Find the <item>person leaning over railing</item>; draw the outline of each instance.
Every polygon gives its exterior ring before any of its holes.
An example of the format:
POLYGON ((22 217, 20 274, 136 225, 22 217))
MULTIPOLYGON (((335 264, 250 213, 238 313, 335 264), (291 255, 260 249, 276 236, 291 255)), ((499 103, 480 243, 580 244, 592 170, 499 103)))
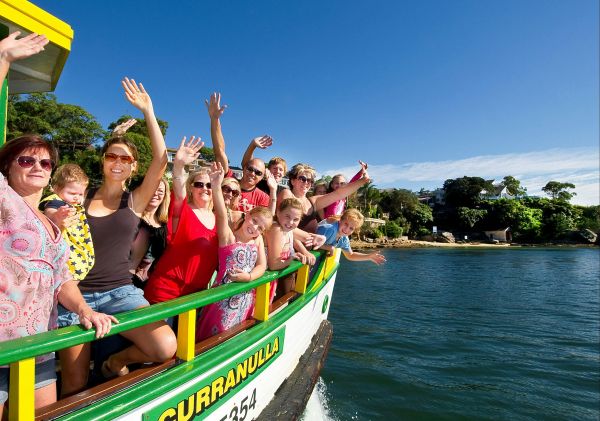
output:
MULTIPOLYGON (((153 157, 141 185, 131 192, 126 189, 126 184, 137 168, 137 147, 125 137, 114 137, 107 141, 102 149, 103 181, 99 188, 88 192, 84 203, 96 254, 96 263, 85 279, 78 284, 89 305, 107 313, 114 314, 148 306, 142 290, 133 285, 130 269, 130 259, 131 245, 136 235, 141 217, 158 186, 166 168, 167 162, 166 146, 154 113, 152 101, 142 85, 126 78, 122 82, 127 100, 144 114, 150 139, 153 157)), ((128 364, 166 361, 174 355, 177 345, 175 335, 169 326, 161 321, 152 323, 120 333, 133 344, 110 357, 102 364, 102 374, 106 377, 128 374, 128 364)), ((62 378, 62 392, 64 396, 74 393, 85 387, 89 376, 90 342, 60 351, 62 378)), ((59 308, 59 323, 63 326, 78 323, 77 315, 59 308)))
MULTIPOLYGON (((0 149, 0 245, 0 342, 40 333, 56 327, 56 308, 57 302, 76 312, 85 328, 96 327, 96 337, 102 337, 110 330, 112 322, 118 322, 114 317, 93 311, 84 301, 68 268, 69 248, 60 231, 38 208, 44 189, 48 184, 53 167, 58 160, 58 153, 49 143, 37 136, 30 135, 13 139, 0 149)), ((42 51, 48 41, 45 37, 32 34, 17 40, 18 32, 14 32, 0 42, 0 81, 5 80, 11 63, 42 51)), ((54 357, 50 354, 36 357, 35 380, 35 408, 45 406, 56 401, 56 377, 54 357)), ((9 368, 3 366, 0 370, 0 419, 2 419, 4 403, 8 397, 9 368)))

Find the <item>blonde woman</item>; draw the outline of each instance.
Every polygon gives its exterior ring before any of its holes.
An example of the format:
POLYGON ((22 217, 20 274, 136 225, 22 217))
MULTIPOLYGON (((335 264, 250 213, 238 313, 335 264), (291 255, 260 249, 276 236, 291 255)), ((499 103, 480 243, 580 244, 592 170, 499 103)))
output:
POLYGON ((160 260, 156 265, 145 287, 145 297, 151 304, 165 301, 205 289, 217 267, 218 242, 215 217, 212 208, 213 199, 209 171, 205 169, 186 175, 185 167, 197 159, 204 144, 200 138, 193 137, 187 142, 184 136, 173 161, 173 190, 169 212, 167 246, 160 260))

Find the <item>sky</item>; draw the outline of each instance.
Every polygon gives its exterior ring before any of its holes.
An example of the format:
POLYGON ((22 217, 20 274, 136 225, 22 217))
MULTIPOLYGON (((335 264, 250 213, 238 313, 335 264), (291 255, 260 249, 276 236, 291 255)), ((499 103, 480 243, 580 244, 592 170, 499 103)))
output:
POLYGON ((377 188, 436 189, 447 179, 471 175, 500 181, 506 174, 518 178, 531 195, 543 195, 541 188, 550 180, 575 183, 575 204, 600 205, 599 98, 599 2, 595 0, 502 0, 288 1, 268 0, 240 1, 131 1, 33 0, 35 4, 70 24, 75 32, 72 51, 55 92, 60 102, 82 105, 106 127, 122 115, 137 113, 124 99, 119 81, 126 75, 143 83, 153 100, 157 116, 170 123, 165 142, 175 148, 183 136, 197 135, 210 144, 209 121, 203 101, 214 91, 222 92, 222 103, 228 106, 221 120, 230 162, 237 166, 251 138, 267 133, 275 139, 272 147, 255 153, 259 158, 284 157, 289 164, 308 162, 321 174, 331 175, 340 172, 350 177, 359 169, 358 159, 369 163, 369 173, 377 188))

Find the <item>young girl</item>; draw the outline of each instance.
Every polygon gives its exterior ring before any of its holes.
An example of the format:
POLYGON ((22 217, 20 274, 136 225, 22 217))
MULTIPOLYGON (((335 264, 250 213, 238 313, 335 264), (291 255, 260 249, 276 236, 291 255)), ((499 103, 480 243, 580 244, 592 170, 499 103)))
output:
MULTIPOLYGON (((341 215, 344 211, 346 203, 346 198, 338 200, 323 209, 322 219, 329 218, 333 216, 337 216, 341 215)), ((336 174, 332 179, 329 184, 328 193, 336 191, 338 188, 347 184, 343 175, 341 174, 336 174)), ((362 161, 358 161, 361 166, 361 168, 353 177, 350 181, 350 183, 361 178, 366 171, 368 167, 368 165, 362 161)))
MULTIPOLYGON (((211 166, 210 180, 213 190, 213 197, 219 247, 218 251, 219 263, 219 268, 214 287, 232 282, 248 282, 256 279, 263 275, 266 269, 266 260, 263 240, 261 234, 270 227, 273 219, 271 212, 266 208, 258 206, 249 211, 235 225, 232 230, 229 225, 226 206, 222 195, 221 186, 224 176, 224 171, 220 163, 216 162, 211 166)), ((200 318, 197 340, 202 340, 226 330, 249 318, 252 314, 255 298, 254 290, 242 293, 203 308, 200 318)))
MULTIPOLYGON (((297 227, 302 217, 303 208, 301 202, 296 198, 287 198, 282 201, 277 209, 276 220, 266 234, 267 263, 269 270, 280 270, 286 268, 294 260, 298 260, 305 264, 313 265, 316 259, 304 246, 301 241, 294 241, 294 231, 297 227)), ((279 282, 279 295, 282 295, 292 290, 295 278, 294 276, 288 276, 271 282, 270 297, 272 303, 279 282)))

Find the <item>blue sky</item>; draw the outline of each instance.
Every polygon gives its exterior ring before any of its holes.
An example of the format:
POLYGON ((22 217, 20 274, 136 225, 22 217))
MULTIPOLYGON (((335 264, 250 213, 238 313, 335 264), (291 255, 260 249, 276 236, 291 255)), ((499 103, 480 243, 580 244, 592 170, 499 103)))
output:
POLYGON ((123 98, 119 82, 124 75, 143 82, 153 99, 158 117, 168 121, 167 145, 175 147, 183 135, 199 135, 209 142, 209 123, 203 102, 213 90, 222 92, 223 102, 229 106, 222 120, 230 160, 237 164, 251 137, 267 133, 275 139, 274 146, 257 154, 264 159, 282 155, 289 163, 308 162, 324 175, 342 172, 352 176, 359 159, 367 162, 376 186, 414 189, 440 187, 445 179, 466 175, 500 179, 507 174, 519 178, 532 194, 540 194, 540 189, 548 180, 569 181, 577 185, 575 203, 599 204, 599 8, 597 0, 512 0, 336 1, 153 1, 87 2, 76 0, 33 2, 70 24, 76 32, 72 51, 56 91, 60 102, 81 104, 106 126, 123 114, 136 113, 123 98))

